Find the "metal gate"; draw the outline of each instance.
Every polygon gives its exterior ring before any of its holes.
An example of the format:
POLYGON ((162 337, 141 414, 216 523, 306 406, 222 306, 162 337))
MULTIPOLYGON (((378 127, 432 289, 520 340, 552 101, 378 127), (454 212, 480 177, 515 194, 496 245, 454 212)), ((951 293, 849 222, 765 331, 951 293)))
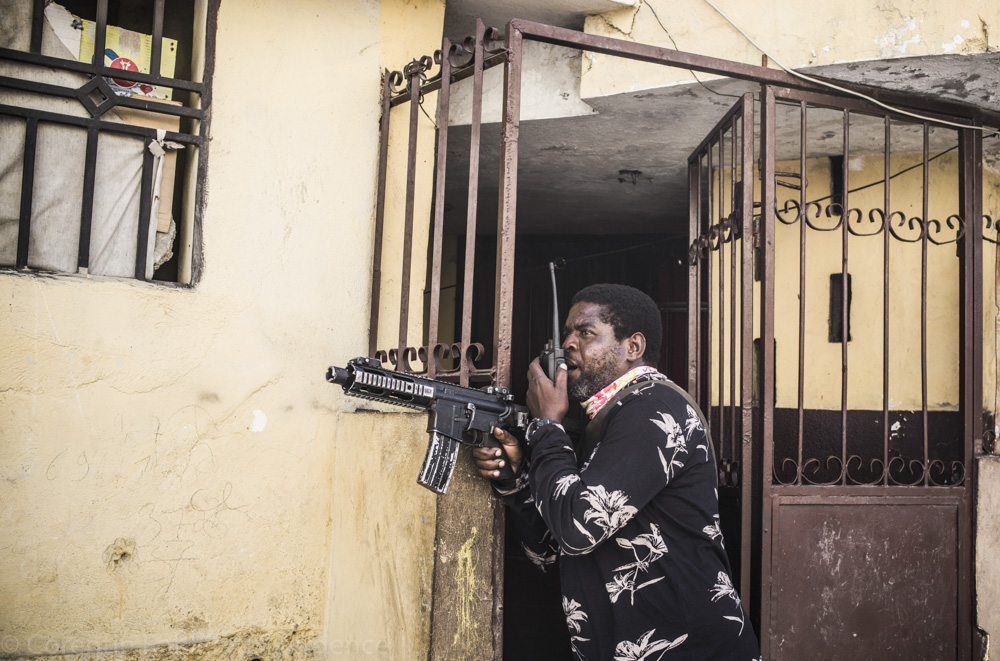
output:
MULTIPOLYGON (((738 586, 761 638, 763 659, 845 658, 968 659, 972 656, 972 548, 973 446, 983 437, 982 241, 995 242, 995 225, 982 209, 982 136, 973 126, 1000 122, 998 114, 941 101, 919 100, 921 119, 879 104, 912 107, 919 102, 905 93, 841 84, 879 99, 876 103, 828 94, 825 87, 786 72, 514 19, 501 48, 498 33, 478 23, 474 37, 412 62, 403 73, 386 73, 374 251, 370 353, 400 369, 465 383, 487 381, 509 386, 511 375, 512 313, 523 41, 530 40, 760 84, 760 94, 744 94, 692 154, 689 163, 688 388, 706 410, 718 459, 723 526, 738 586), (461 329, 450 344, 440 341, 441 242, 451 85, 468 77, 473 83, 461 329), (504 71, 493 294, 492 348, 474 341, 469 322, 476 263, 474 236, 478 198, 482 71, 501 63, 504 71), (409 102, 399 332, 392 349, 377 348, 390 107, 409 102), (409 316, 418 112, 424 94, 439 90, 426 328, 409 316), (475 362, 492 354, 488 368, 475 362)), ((476 519, 487 535, 468 537, 469 510, 457 496, 438 504, 438 548, 473 548, 492 561, 492 627, 460 637, 469 651, 448 649, 460 624, 487 619, 481 602, 458 622, 452 581, 435 580, 432 654, 502 658, 503 585, 502 514, 499 510, 476 519)), ((447 554, 436 559, 436 576, 454 571, 447 554)), ((479 482, 458 476, 470 498, 479 482)))
POLYGON ((969 659, 972 654, 972 544, 973 448, 982 433, 982 257, 981 132, 913 119, 855 99, 764 85, 759 98, 760 125, 754 129, 754 99, 745 94, 690 157, 689 385, 708 416, 719 462, 720 499, 734 571, 761 637, 764 659, 969 659))
POLYGON ((739 560, 751 558, 751 509, 742 505, 752 501, 752 444, 753 412, 745 395, 752 392, 752 352, 742 350, 753 344, 754 190, 754 95, 746 94, 724 116, 689 158, 690 246, 689 255, 688 388, 698 399, 712 430, 718 464, 720 511, 735 581, 745 599, 750 593, 751 571, 739 560))

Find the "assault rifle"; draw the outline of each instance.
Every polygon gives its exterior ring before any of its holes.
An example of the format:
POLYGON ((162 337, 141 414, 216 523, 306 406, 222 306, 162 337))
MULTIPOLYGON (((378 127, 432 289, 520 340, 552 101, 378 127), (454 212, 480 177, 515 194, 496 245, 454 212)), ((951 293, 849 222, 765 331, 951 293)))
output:
POLYGON ((493 435, 494 428, 525 430, 530 420, 528 408, 511 403, 513 397, 506 388, 494 386, 476 389, 383 368, 379 359, 360 357, 349 361, 346 368, 331 366, 325 375, 329 382, 341 385, 348 395, 430 412, 427 431, 430 435, 430 441, 417 481, 421 485, 439 494, 446 493, 455 467, 460 444, 500 448, 504 462, 499 479, 512 479, 514 475, 508 458, 500 443, 493 435))

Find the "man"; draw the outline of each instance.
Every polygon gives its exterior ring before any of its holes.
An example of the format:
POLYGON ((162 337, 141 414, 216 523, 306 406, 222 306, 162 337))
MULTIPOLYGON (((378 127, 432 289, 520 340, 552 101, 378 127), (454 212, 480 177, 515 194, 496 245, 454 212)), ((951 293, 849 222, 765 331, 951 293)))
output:
POLYGON ((719 524, 715 460, 701 411, 655 368, 662 334, 658 307, 649 297, 635 289, 619 285, 593 285, 575 295, 565 328, 566 365, 559 369, 554 383, 546 376, 537 359, 530 365, 527 404, 535 418, 526 435, 527 457, 515 438, 497 429, 516 479, 499 482, 500 450, 480 448, 473 451, 480 474, 494 480, 494 487, 503 497, 529 558, 543 569, 558 559, 565 615, 575 658, 585 661, 685 660, 690 661, 751 661, 759 657, 757 640, 731 580, 719 524), (568 410, 570 397, 581 402, 591 419, 580 445, 575 450, 561 423, 568 410))

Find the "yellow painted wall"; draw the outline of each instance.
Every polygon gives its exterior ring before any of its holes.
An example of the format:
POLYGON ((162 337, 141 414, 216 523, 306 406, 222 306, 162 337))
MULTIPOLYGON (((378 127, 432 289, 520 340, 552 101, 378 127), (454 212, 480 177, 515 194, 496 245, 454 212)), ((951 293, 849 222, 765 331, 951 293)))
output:
POLYGON ((202 279, 192 290, 114 279, 0 274, 0 504, 0 644, 5 655, 100 652, 86 658, 423 658, 426 653, 434 529, 434 496, 415 486, 425 422, 421 416, 351 413, 362 400, 350 400, 323 380, 326 366, 366 352, 381 67, 405 64, 396 52, 428 52, 440 39, 443 5, 439 0, 355 0, 339 2, 223 3, 219 15, 202 279))
MULTIPOLYGON (((864 60, 927 55, 980 53, 1000 48, 1000 4, 986 0, 957 0, 953 2, 928 2, 924 0, 900 0, 889 3, 873 3, 862 0, 834 3, 803 3, 792 0, 779 0, 761 6, 736 0, 715 0, 714 4, 773 56, 791 68, 864 60)), ((586 18, 585 32, 756 65, 761 64, 761 53, 704 0, 641 0, 633 7, 586 18)), ((581 96, 587 98, 693 81, 691 72, 638 62, 627 62, 610 55, 584 54, 581 96)), ((697 74, 703 80, 713 78, 706 74, 697 74)))

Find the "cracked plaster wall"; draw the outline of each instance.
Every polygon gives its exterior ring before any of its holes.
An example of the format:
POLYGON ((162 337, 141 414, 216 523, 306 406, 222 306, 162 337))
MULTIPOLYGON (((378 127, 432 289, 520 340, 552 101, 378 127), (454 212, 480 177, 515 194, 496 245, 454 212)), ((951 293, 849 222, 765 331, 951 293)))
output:
MULTIPOLYGON (((979 54, 1000 48, 1000 4, 983 0, 961 0, 945 3, 916 0, 885 0, 874 3, 859 0, 837 3, 806 4, 785 0, 769 4, 766 12, 733 0, 719 0, 716 5, 766 50, 791 68, 834 64, 844 62, 946 54, 979 54)), ((585 32, 757 65, 761 64, 761 53, 703 0, 637 0, 634 7, 586 18, 585 32)), ((595 54, 583 55, 581 92, 583 99, 693 81, 691 72, 595 54)), ((714 78, 706 74, 697 74, 703 80, 714 78)))
POLYGON ((0 658, 157 659, 412 658, 426 654, 434 522, 433 497, 412 485, 419 466, 424 423, 411 415, 381 415, 379 427, 323 379, 326 366, 366 352, 381 66, 401 67, 412 53, 430 51, 440 38, 444 6, 440 0, 355 0, 296 4, 222 2, 219 18, 208 195, 203 225, 205 269, 194 289, 169 288, 126 280, 82 276, 0 275, 0 526, 0 658))

